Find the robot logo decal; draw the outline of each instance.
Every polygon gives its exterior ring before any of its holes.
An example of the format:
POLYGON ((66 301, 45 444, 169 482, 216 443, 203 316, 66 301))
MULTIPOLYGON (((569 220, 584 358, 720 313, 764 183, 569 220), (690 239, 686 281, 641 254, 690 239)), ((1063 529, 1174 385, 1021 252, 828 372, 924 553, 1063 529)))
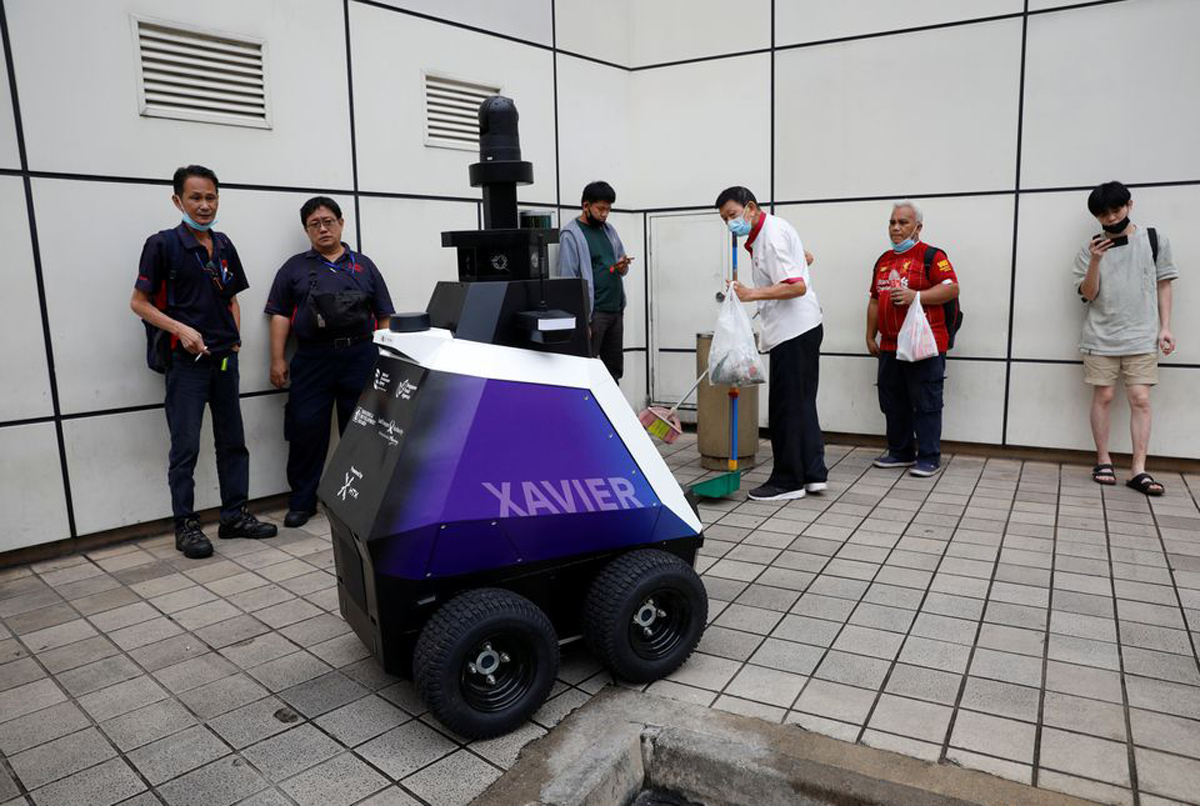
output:
POLYGON ((495 484, 482 481, 482 486, 498 500, 498 518, 536 516, 540 513, 560 514, 642 508, 642 504, 636 496, 634 486, 626 477, 567 479, 553 481, 499 482, 495 484))
POLYGON ((374 371, 373 388, 377 391, 386 392, 390 384, 390 374, 377 367, 374 371))
POLYGON ((419 389, 418 385, 413 383, 407 379, 403 379, 397 386, 395 394, 395 398, 406 401, 411 399, 413 394, 419 389))
POLYGON ((348 496, 353 499, 358 499, 359 492, 353 485, 363 479, 363 473, 359 471, 352 465, 344 477, 344 482, 336 496, 345 502, 348 496))

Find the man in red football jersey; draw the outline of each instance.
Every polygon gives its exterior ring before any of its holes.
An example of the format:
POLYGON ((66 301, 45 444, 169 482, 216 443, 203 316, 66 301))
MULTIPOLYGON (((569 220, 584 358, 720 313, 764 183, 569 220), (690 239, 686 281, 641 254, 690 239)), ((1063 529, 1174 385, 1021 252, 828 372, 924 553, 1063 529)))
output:
POLYGON ((957 322, 957 306, 952 306, 956 321, 948 323, 944 306, 956 300, 959 294, 958 278, 944 251, 919 241, 924 215, 913 202, 906 200, 894 203, 887 230, 893 246, 876 261, 870 282, 866 340, 869 352, 878 357, 878 391, 880 406, 887 420, 888 451, 874 461, 875 466, 885 468, 908 467, 912 476, 932 476, 940 470, 940 446, 946 354, 957 322), (910 306, 918 295, 934 334, 939 354, 915 363, 897 359, 897 337, 910 306))

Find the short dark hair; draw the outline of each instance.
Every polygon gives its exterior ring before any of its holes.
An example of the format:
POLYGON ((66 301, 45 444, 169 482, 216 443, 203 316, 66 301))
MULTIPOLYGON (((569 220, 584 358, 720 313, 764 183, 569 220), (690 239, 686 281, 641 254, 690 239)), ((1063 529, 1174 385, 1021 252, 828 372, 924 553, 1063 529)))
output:
POLYGON ((720 210, 728 201, 733 201, 744 207, 751 202, 758 204, 756 197, 748 188, 741 186, 732 186, 722 191, 718 196, 715 203, 716 209, 720 210))
POLYGON ((582 193, 581 204, 585 204, 599 202, 606 202, 611 205, 615 203, 616 197, 615 191, 611 185, 604 181, 594 181, 585 186, 582 193))
POLYGON ((173 190, 175 195, 180 196, 182 195, 185 182, 188 177, 196 177, 209 180, 213 183, 215 188, 219 190, 219 182, 216 174, 210 169, 204 166, 196 164, 192 164, 176 168, 173 177, 173 190))
POLYGON ((1088 208, 1092 215, 1097 216, 1122 207, 1131 200, 1131 194, 1127 187, 1119 181, 1109 181, 1096 186, 1089 195, 1087 202, 1088 208))
POLYGON ((308 217, 319 208, 323 207, 327 208, 334 214, 337 219, 342 220, 342 212, 340 207, 334 199, 324 196, 316 196, 306 201, 302 206, 300 210, 300 215, 302 224, 307 224, 308 217))

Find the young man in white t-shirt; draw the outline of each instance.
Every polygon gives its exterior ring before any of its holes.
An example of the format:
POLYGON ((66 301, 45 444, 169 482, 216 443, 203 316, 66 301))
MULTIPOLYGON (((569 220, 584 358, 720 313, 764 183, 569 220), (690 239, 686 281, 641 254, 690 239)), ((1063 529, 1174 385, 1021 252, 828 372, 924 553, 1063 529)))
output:
POLYGON ((812 258, 805 251, 796 230, 786 221, 761 210, 752 191, 738 185, 722 191, 714 204, 733 235, 741 237, 752 258, 754 287, 735 282, 730 287, 741 301, 757 301, 762 324, 760 348, 769 352, 769 425, 774 461, 773 471, 766 483, 748 492, 753 500, 778 501, 803 498, 806 493, 826 490, 828 473, 824 460, 823 438, 816 409, 820 346, 823 338, 822 311, 809 279, 808 264, 812 258))

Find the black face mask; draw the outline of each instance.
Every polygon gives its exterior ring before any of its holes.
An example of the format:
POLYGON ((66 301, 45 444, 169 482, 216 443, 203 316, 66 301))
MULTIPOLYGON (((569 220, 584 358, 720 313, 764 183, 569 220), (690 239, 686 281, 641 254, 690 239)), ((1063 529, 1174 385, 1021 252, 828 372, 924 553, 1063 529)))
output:
POLYGON ((1104 231, 1111 234, 1118 234, 1126 229, 1130 223, 1130 219, 1127 215, 1124 219, 1112 225, 1101 225, 1104 231))

